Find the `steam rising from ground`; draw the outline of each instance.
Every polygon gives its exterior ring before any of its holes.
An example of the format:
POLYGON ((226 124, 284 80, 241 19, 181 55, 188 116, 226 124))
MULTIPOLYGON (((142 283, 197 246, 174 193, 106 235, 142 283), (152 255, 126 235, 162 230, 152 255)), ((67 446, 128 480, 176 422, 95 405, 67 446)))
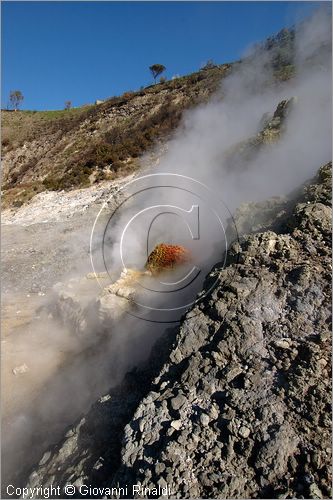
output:
MULTIPOLYGON (((113 250, 109 261, 119 262, 120 235, 133 214, 149 206, 176 206, 188 211, 198 199, 181 189, 156 188, 173 182, 171 175, 165 182, 162 173, 179 174, 190 177, 205 184, 213 193, 206 204, 200 203, 200 218, 201 236, 200 241, 192 240, 184 222, 177 221, 173 214, 164 214, 165 219, 154 226, 155 235, 154 244, 165 242, 188 246, 196 257, 195 265, 207 272, 214 263, 221 260, 228 243, 221 238, 209 208, 213 208, 217 198, 222 199, 232 214, 240 204, 289 194, 313 176, 320 166, 331 159, 331 23, 330 10, 325 7, 319 10, 307 21, 299 25, 296 31, 294 62, 296 76, 289 81, 274 83, 273 64, 278 49, 255 48, 242 62, 235 65, 230 75, 222 81, 221 87, 209 102, 187 112, 181 125, 168 145, 167 151, 154 171, 162 176, 148 180, 155 187, 132 199, 128 209, 124 211, 118 223, 112 227, 113 250), (241 142, 257 135, 262 128, 263 118, 268 113, 271 118, 280 101, 296 97, 279 139, 254 150, 250 158, 235 155, 231 162, 228 153, 241 142)), ((130 262, 136 267, 143 266, 148 222, 141 216, 128 239, 126 246, 130 262)), ((192 190, 194 183, 179 178, 179 187, 192 190)), ((221 216, 225 225, 229 214, 226 210, 221 216)), ((171 297, 164 296, 162 301, 168 305, 171 297)), ((230 240, 237 238, 235 229, 230 240)), ((198 194, 202 195, 204 190, 198 188, 198 194)))
POLYGON ((258 55, 253 55, 239 65, 238 69, 222 82, 221 90, 209 103, 187 113, 183 125, 170 144, 168 154, 160 161, 159 171, 180 172, 205 182, 209 186, 218 189, 223 200, 233 209, 243 202, 263 199, 273 195, 282 195, 288 193, 314 174, 321 164, 331 159, 331 21, 329 9, 320 9, 308 22, 301 25, 296 33, 296 46, 295 63, 297 71, 296 78, 280 85, 265 86, 271 70, 268 64, 271 53, 260 51, 258 55), (245 165, 235 164, 231 172, 224 163, 223 154, 231 146, 257 133, 264 113, 273 112, 280 100, 296 96, 298 100, 287 122, 287 130, 280 141, 264 149, 250 162, 245 165))
MULTIPOLYGON (((312 18, 298 28, 296 36, 296 51, 295 62, 298 76, 288 82, 267 85, 271 70, 269 63, 272 54, 264 51, 254 52, 234 68, 230 76, 223 80, 220 90, 208 103, 186 113, 181 125, 168 146, 167 152, 161 159, 156 172, 168 172, 182 174, 199 180, 215 191, 233 212, 242 202, 263 200, 271 196, 287 194, 311 177, 323 163, 331 159, 331 81, 330 54, 331 21, 329 9, 325 8, 317 11, 312 18), (226 151, 239 142, 257 134, 264 112, 273 113, 280 100, 297 96, 297 102, 288 118, 286 131, 277 143, 265 146, 249 162, 237 161, 230 168, 225 159, 226 151)), ((151 344, 164 330, 164 325, 157 326, 128 317, 121 320, 111 337, 94 346, 79 342, 71 353, 71 362, 62 368, 39 396, 33 412, 26 416, 18 416, 5 451, 9 455, 9 446, 14 450, 10 467, 18 467, 15 452, 21 448, 37 447, 36 440, 66 426, 97 397, 118 381, 126 370, 148 355, 151 344)), ((208 214, 202 214, 204 218, 202 224, 208 232, 209 249, 198 254, 199 264, 208 260, 208 266, 221 259, 224 249, 211 226, 208 214)), ((181 206, 189 208, 191 200, 175 190, 173 194, 160 192, 156 195, 145 196, 140 203, 134 205, 136 209, 156 202, 181 206)), ((163 231, 156 229, 155 240, 186 245, 181 225, 177 226, 174 220, 163 223, 163 231)), ((124 214, 112 229, 113 244, 119 243, 120 234, 128 218, 124 214)), ((138 233, 131 243, 136 252, 143 244, 138 233)), ((133 263, 140 267, 145 263, 142 255, 140 262, 133 263)), ((111 261, 116 261, 119 253, 113 252, 111 261)), ((70 335, 69 331, 63 331, 61 335, 70 335)))

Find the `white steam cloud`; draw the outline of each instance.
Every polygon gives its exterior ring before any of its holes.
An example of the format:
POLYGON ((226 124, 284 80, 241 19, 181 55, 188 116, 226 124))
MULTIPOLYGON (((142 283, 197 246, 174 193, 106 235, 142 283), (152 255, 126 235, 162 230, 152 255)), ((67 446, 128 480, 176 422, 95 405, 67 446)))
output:
MULTIPOLYGON (((153 173, 162 175, 150 181, 158 186, 163 173, 182 174, 203 183, 214 193, 209 201, 214 206, 214 198, 223 200, 232 214, 242 203, 265 200, 270 197, 287 195, 315 174, 320 166, 331 159, 331 18, 329 9, 321 8, 310 19, 297 26, 294 43, 295 51, 293 61, 296 76, 286 81, 274 82, 273 73, 277 49, 257 48, 240 63, 236 64, 228 77, 222 80, 220 89, 207 103, 187 112, 153 173), (242 141, 255 137, 261 129, 264 115, 268 113, 272 116, 280 101, 296 97, 289 113, 280 138, 254 150, 250 158, 234 157, 232 163, 228 159, 229 151, 242 141)), ((201 279, 214 263, 220 261, 226 248, 208 206, 200 206, 201 241, 192 241, 183 221, 171 214, 163 216, 154 228, 151 249, 159 242, 183 244, 190 248, 195 257, 195 263, 202 270, 201 279)), ((149 206, 160 205, 177 206, 189 211, 194 202, 192 196, 180 189, 161 189, 149 190, 131 200, 131 204, 111 229, 113 248, 110 254, 110 262, 119 264, 119 240, 123 230, 132 215, 149 206)), ((142 269, 146 256, 147 221, 143 216, 128 236, 126 247, 129 264, 142 269)), ((171 295, 154 299, 172 307, 171 295)), ((179 187, 193 188, 192 182, 184 183, 180 178, 179 187)), ((192 300, 203 281, 197 280, 197 289, 192 289, 192 300)), ((222 215, 224 223, 228 217, 227 211, 222 215)))
POLYGON ((257 55, 244 60, 222 83, 221 89, 209 103, 187 113, 181 128, 169 145, 168 152, 161 160, 158 169, 165 172, 178 172, 195 178, 218 190, 222 199, 233 209, 241 203, 289 193, 314 174, 321 164, 331 159, 331 19, 329 9, 319 9, 309 21, 305 22, 297 29, 295 42, 296 50, 295 59, 296 77, 289 81, 276 85, 265 86, 270 70, 268 65, 270 54, 262 51, 257 55), (232 145, 257 134, 262 115, 267 112, 273 113, 279 101, 297 96, 297 104, 288 118, 286 132, 276 144, 269 145, 258 153, 253 160, 243 165, 234 165, 232 170, 228 169, 224 160, 224 154, 232 145))

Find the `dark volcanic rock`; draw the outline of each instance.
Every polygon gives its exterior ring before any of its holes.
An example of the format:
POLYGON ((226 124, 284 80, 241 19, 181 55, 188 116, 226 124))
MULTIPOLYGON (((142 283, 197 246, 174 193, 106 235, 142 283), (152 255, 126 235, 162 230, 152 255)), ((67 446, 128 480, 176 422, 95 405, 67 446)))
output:
POLYGON ((276 142, 286 130, 286 126, 287 118, 297 101, 296 96, 281 101, 276 108, 274 114, 265 113, 259 125, 259 131, 255 136, 240 142, 228 149, 225 155, 225 160, 227 168, 233 169, 238 168, 246 162, 254 158, 258 151, 266 145, 276 142))
POLYGON ((329 164, 320 170, 316 185, 307 186, 302 203, 297 203, 291 218, 289 234, 279 234, 269 231, 244 237, 240 249, 233 248, 234 255, 240 254, 238 262, 232 262, 232 250, 229 267, 222 270, 217 267, 213 272, 219 279, 219 284, 209 299, 188 314, 181 326, 169 359, 154 382, 153 391, 159 395, 148 409, 144 399, 125 430, 121 466, 111 484, 140 483, 145 486, 155 486, 162 475, 176 497, 246 497, 311 497, 314 487, 324 498, 330 495, 329 465, 330 461, 330 392, 329 388, 330 322, 330 195, 329 164), (149 428, 149 437, 134 425, 139 418, 144 420, 144 429, 149 428), (162 473, 155 469, 157 463, 165 465, 162 473), (313 456, 320 456, 320 466, 315 464, 313 456), (172 419, 177 419, 177 428, 169 424, 172 419), (129 450, 133 450, 130 462, 127 458, 129 450), (161 416, 168 420, 161 426, 161 416), (235 272, 232 281, 228 278, 235 272))
POLYGON ((152 367, 137 374, 133 379, 133 389, 122 392, 122 400, 111 398, 104 408, 98 403, 76 430, 80 438, 80 444, 69 435, 30 476, 29 485, 51 482, 63 485, 66 481, 112 487, 141 483, 144 488, 168 484, 173 498, 331 498, 331 392, 330 388, 331 318, 331 246, 330 242, 331 164, 321 168, 315 181, 305 187, 292 212, 284 205, 283 234, 269 229, 245 236, 230 249, 227 268, 215 267, 206 280, 218 278, 218 284, 213 293, 187 314, 178 330, 169 330, 151 357, 152 367), (88 426, 89 432, 82 433, 83 425, 88 426))

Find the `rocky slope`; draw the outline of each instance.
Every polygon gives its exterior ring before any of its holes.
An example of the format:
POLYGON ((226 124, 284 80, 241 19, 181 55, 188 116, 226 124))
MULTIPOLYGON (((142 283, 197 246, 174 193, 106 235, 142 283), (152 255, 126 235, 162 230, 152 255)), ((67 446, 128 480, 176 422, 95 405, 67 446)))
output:
POLYGON ((63 441, 45 454, 29 478, 28 486, 74 484, 79 497, 81 484, 103 487, 129 486, 128 497, 132 497, 131 485, 139 483, 144 487, 169 486, 173 498, 331 498, 331 426, 330 370, 331 334, 330 286, 331 264, 331 163, 320 168, 316 178, 297 193, 297 198, 261 204, 261 223, 251 227, 251 205, 238 212, 248 230, 253 232, 234 244, 228 253, 228 264, 224 269, 218 264, 207 277, 205 287, 218 276, 218 283, 214 291, 184 317, 179 328, 168 330, 153 349, 149 361, 139 369, 127 375, 123 384, 99 400, 85 417, 68 431, 63 441))

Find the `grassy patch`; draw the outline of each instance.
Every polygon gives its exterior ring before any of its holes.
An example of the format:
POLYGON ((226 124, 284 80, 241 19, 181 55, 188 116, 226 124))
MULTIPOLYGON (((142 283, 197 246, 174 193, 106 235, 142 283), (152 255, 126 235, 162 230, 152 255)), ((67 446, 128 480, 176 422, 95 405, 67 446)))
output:
POLYGON ((77 108, 73 108, 66 110, 60 110, 42 111, 36 112, 38 113, 40 118, 46 120, 57 120, 65 118, 72 118, 77 116, 81 114, 88 113, 86 112, 95 106, 93 105, 90 106, 88 106, 77 108))
POLYGON ((39 182, 34 182, 32 183, 26 183, 16 187, 7 189, 4 193, 2 197, 2 205, 3 209, 11 207, 19 207, 28 202, 37 194, 45 190, 45 186, 39 182))

